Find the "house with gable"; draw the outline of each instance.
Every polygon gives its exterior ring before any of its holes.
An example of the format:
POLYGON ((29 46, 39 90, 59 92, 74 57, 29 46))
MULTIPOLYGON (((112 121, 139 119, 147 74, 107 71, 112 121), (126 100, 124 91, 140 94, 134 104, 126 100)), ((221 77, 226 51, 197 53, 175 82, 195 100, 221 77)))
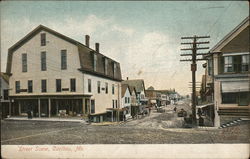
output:
POLYGON ((145 95, 145 89, 144 80, 142 79, 129 80, 127 77, 127 80, 122 81, 122 84, 126 84, 130 86, 128 87, 134 87, 136 91, 136 96, 138 103, 139 109, 139 113, 143 113, 145 110, 147 106, 148 100, 145 95))
POLYGON ((130 118, 131 116, 131 102, 132 104, 131 97, 131 93, 132 95, 130 88, 129 89, 129 85, 125 84, 122 84, 122 99, 121 99, 122 101, 121 108, 124 109, 123 112, 123 117, 124 119, 122 120, 126 120, 130 118))
POLYGON ((6 73, 10 76, 9 81, 9 98, 15 101, 9 108, 9 115, 14 116, 25 116, 27 111, 32 111, 35 117, 79 116, 84 117, 88 116, 95 122, 99 122, 112 119, 111 113, 107 112, 107 108, 112 108, 113 106, 120 107, 121 103, 121 75, 120 64, 116 61, 100 53, 99 47, 99 43, 95 43, 95 49, 90 48, 89 44, 90 37, 86 34, 84 44, 42 25, 40 25, 8 49, 8 55, 6 73))
POLYGON ((249 35, 249 16, 246 18, 211 49, 206 57, 207 61, 206 65, 205 82, 206 87, 205 94, 206 98, 209 97, 209 102, 214 102, 214 126, 217 127, 224 126, 235 120, 240 120, 244 118, 249 118, 250 114, 250 90, 249 86, 250 80, 250 71, 249 64, 250 66, 249 55, 250 46, 249 35))

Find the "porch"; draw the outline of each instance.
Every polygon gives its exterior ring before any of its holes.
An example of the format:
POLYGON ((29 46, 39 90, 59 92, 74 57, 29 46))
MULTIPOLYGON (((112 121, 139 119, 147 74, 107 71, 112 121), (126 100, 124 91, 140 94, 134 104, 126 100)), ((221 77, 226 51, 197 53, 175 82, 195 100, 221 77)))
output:
POLYGON ((9 115, 12 116, 27 116, 27 112, 31 112, 33 117, 40 117, 38 118, 47 117, 81 117, 90 113, 90 96, 68 96, 65 95, 61 96, 35 96, 11 97, 11 101, 14 101, 11 103, 9 103, 9 115))

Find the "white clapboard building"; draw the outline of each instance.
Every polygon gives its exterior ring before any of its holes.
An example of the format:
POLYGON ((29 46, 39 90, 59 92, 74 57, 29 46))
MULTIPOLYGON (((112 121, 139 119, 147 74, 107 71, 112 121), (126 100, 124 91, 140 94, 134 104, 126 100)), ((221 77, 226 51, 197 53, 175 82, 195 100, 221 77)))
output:
POLYGON ((27 111, 32 111, 35 118, 36 117, 71 116, 88 116, 96 122, 113 119, 111 113, 107 113, 107 108, 112 108, 113 106, 120 107, 121 89, 121 77, 120 64, 99 52, 99 43, 95 44, 95 50, 89 47, 89 36, 85 35, 85 45, 42 25, 40 25, 11 47, 8 49, 8 57, 6 73, 10 76, 9 83, 10 90, 9 95, 10 99, 15 102, 10 107, 10 116, 19 116, 26 115, 27 111))

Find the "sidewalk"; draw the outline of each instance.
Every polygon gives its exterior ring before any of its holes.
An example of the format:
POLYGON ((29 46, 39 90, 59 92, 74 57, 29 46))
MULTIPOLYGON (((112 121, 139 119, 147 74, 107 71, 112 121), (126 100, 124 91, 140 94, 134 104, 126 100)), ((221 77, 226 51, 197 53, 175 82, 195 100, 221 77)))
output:
POLYGON ((60 122, 80 122, 84 123, 86 122, 82 119, 80 118, 61 118, 57 117, 59 118, 54 117, 50 118, 46 118, 42 117, 44 118, 35 117, 31 119, 29 119, 26 117, 10 117, 3 120, 23 121, 45 121, 60 122))

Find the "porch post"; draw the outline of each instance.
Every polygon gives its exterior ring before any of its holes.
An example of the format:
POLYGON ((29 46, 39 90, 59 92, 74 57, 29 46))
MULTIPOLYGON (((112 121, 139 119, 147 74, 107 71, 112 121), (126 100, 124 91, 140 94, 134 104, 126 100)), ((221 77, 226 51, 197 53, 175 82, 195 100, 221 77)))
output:
POLYGON ((85 109, 84 105, 85 107, 85 101, 83 97, 82 100, 82 113, 85 114, 86 114, 84 107, 85 109))
POLYGON ((9 116, 11 116, 11 100, 10 98, 9 107, 9 116))
POLYGON ((20 116, 21 114, 21 104, 19 100, 18 102, 19 114, 20 116))
POLYGON ((59 101, 55 100, 56 106, 56 114, 58 117, 58 102, 59 101))
POLYGON ((49 119, 51 116, 51 100, 52 99, 48 98, 48 102, 49 110, 49 119))
POLYGON ((113 117, 114 119, 113 113, 113 109, 112 112, 112 117, 111 118, 113 123, 113 117))
POLYGON ((41 117, 41 113, 40 104, 40 98, 38 98, 38 111, 39 119, 41 117))

